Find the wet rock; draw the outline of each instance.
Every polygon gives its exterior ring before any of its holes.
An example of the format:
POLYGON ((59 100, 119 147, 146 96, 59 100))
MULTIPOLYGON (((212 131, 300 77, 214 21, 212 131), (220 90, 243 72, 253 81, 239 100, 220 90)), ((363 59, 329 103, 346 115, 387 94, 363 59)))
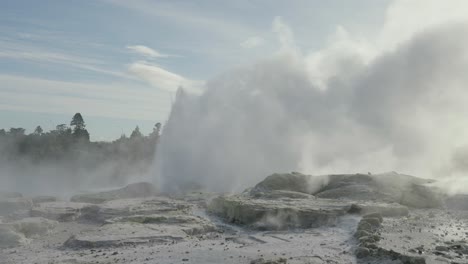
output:
POLYGON ((368 223, 372 228, 376 228, 380 227, 381 223, 380 219, 376 218, 362 218, 361 224, 362 223, 368 223))
POLYGON ((264 258, 260 258, 251 261, 250 264, 285 264, 287 263, 287 259, 283 258, 279 258, 275 260, 265 260, 264 258))
POLYGON ((374 229, 373 228, 369 223, 365 222, 363 222, 361 221, 358 225, 357 229, 358 233, 360 231, 368 232, 369 233, 373 233, 374 229))
POLYGON ((86 203, 62 202, 47 202, 45 203, 41 203, 31 209, 30 214, 33 217, 41 217, 62 222, 67 222, 76 220, 81 214, 81 210, 86 207, 91 205, 86 203))
POLYGON ((357 238, 360 238, 366 236, 370 236, 371 234, 370 232, 363 230, 357 230, 354 236, 357 238))
POLYGON ((379 223, 382 223, 383 222, 383 218, 381 213, 375 212, 373 213, 366 214, 361 218, 366 219, 378 219, 379 223))
POLYGON ((72 202, 92 203, 95 204, 103 203, 107 201, 119 199, 137 198, 148 197, 156 195, 157 193, 155 186, 153 184, 145 182, 141 182, 128 185, 126 187, 119 189, 104 192, 84 194, 75 195, 71 199, 72 202))
POLYGON ((19 233, 14 231, 11 227, 3 225, 0 225, 0 249, 7 248, 16 247, 21 245, 27 242, 27 240, 23 235, 19 233))
POLYGON ((449 248, 445 246, 437 246, 436 245, 435 250, 438 251, 444 252, 449 251, 449 248))
POLYGON ((371 252, 369 248, 362 247, 358 247, 355 252, 356 257, 361 259, 362 258, 368 257, 369 256, 371 252))

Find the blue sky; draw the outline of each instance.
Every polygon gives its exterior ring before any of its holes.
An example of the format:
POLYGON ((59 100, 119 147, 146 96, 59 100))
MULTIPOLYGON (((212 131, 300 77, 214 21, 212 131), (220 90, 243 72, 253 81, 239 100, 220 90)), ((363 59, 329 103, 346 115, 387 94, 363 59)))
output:
POLYGON ((358 34, 367 35, 376 32, 384 21, 388 0, 362 0, 356 1, 334 0, 307 0, 285 1, 256 0, 244 1, 219 1, 209 0, 197 1, 89 0, 77 1, 45 0, 41 1, 3 0, 0 4, 0 128, 25 127, 29 133, 39 124, 46 130, 54 128, 57 124, 68 123, 75 112, 82 112, 93 140, 108 140, 117 138, 123 133, 129 134, 137 124, 144 133, 149 133, 156 122, 164 122, 168 115, 175 91, 180 85, 193 92, 202 92, 204 82, 230 69, 251 63, 274 54, 281 46, 271 25, 277 16, 293 30, 296 43, 301 50, 313 51, 322 48, 339 25, 358 34))

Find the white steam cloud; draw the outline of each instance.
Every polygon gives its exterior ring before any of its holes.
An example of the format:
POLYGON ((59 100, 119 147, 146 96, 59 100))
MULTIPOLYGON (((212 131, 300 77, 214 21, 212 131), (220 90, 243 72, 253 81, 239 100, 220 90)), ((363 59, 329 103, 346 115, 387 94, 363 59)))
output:
MULTIPOLYGON (((396 1, 390 6, 383 29, 376 38, 357 38, 340 26, 328 46, 317 52, 303 54, 295 45, 292 31, 280 18, 274 19, 273 28, 279 37, 282 52, 252 66, 228 73, 207 83, 203 95, 193 96, 180 91, 164 130, 159 156, 160 180, 164 190, 180 190, 197 187, 218 191, 238 190, 253 185, 270 173, 296 170, 313 174, 360 172, 377 172, 394 170, 418 176, 450 179, 452 191, 457 192, 454 179, 461 180, 468 170, 468 107, 466 103, 468 96, 468 24, 461 22, 464 16, 438 17, 427 22, 427 26, 420 23, 401 23, 408 20, 408 8, 414 11, 413 3, 419 3, 419 16, 412 12, 411 22, 433 12, 435 5, 449 5, 443 1, 412 1, 410 8, 407 1, 396 1), (405 31, 400 37, 394 28, 401 28, 405 31)), ((458 10, 467 3, 454 1, 450 6, 456 14, 468 14, 458 10)))

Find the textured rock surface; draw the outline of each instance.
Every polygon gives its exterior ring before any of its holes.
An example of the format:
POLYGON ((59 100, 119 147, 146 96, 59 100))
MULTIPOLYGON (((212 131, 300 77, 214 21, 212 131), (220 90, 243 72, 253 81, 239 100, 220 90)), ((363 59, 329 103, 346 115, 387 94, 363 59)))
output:
POLYGON ((181 241, 188 235, 181 230, 176 228, 164 228, 159 226, 157 227, 150 225, 128 222, 103 225, 101 228, 87 231, 71 236, 64 244, 65 247, 72 248, 88 248, 111 247, 116 247, 149 243, 169 243, 181 241))
POLYGON ((123 199, 110 201, 97 205, 89 205, 80 210, 80 220, 100 223, 104 223, 108 220, 117 217, 133 216, 137 215, 140 216, 156 214, 163 214, 167 215, 176 214, 176 215, 185 214, 190 210, 191 206, 185 202, 164 197, 155 197, 151 198, 145 198, 123 199))
POLYGON ((76 220, 81 214, 83 208, 91 206, 86 203, 64 202, 47 202, 45 203, 41 203, 31 209, 30 214, 33 217, 41 217, 49 219, 63 222, 76 220))
POLYGON ((188 236, 204 234, 210 232, 215 231, 216 227, 207 219, 200 216, 193 215, 191 210, 194 205, 178 200, 161 197, 155 197, 151 198, 142 198, 115 200, 98 205, 89 206, 83 209, 80 220, 85 220, 90 223, 97 223, 104 224, 98 229, 94 229, 76 234, 72 235, 63 246, 70 247, 85 247, 89 248, 100 247, 118 247, 133 244, 158 243, 172 243, 181 241, 188 236))
POLYGON ((339 216, 345 215, 350 206, 345 203, 313 199, 277 199, 274 200, 249 198, 250 196, 240 195, 238 196, 224 196, 213 199, 209 207, 210 211, 224 218, 229 222, 258 228, 271 229, 306 228, 325 226, 329 226, 335 224, 339 216))
POLYGON ((343 199, 361 201, 368 201, 392 203, 399 203, 406 206, 417 208, 437 208, 443 206, 443 197, 437 189, 427 186, 434 181, 396 173, 387 173, 374 175, 364 174, 348 174, 317 176, 310 176, 297 173, 285 174, 274 174, 268 177, 254 187, 251 193, 264 192, 275 190, 291 191, 303 193, 311 194, 319 198, 338 199, 343 199))
POLYGON ((120 189, 96 193, 82 194, 76 195, 71 198, 71 202, 75 202, 92 203, 97 204, 112 200, 120 199, 135 198, 148 197, 153 196, 157 194, 156 189, 151 183, 143 182, 128 185, 120 189))
MULTIPOLYGON (((156 196, 120 199, 128 194, 104 192, 96 196, 95 204, 70 202, 48 202, 40 199, 31 210, 20 209, 13 214, 0 217, 0 264, 21 263, 47 264, 52 263, 161 263, 231 263, 279 263, 300 264, 323 263, 393 264, 402 263, 468 263, 468 211, 450 210, 456 208, 463 208, 465 197, 455 196, 445 200, 445 206, 435 209, 429 208, 440 203, 440 195, 428 186, 428 181, 405 175, 396 174, 374 175, 361 174, 314 177, 293 173, 270 176, 261 183, 239 195, 223 196, 197 192, 169 197, 156 196), (39 218, 28 218, 29 214, 61 220, 57 222, 39 218)), ((9 197, 1 200, 19 198, 9 197)))

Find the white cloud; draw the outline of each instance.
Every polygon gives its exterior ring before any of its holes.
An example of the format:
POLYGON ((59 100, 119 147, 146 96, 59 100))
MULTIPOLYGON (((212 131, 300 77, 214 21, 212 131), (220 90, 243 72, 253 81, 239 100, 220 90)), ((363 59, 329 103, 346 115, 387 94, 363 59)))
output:
POLYGON ((277 34, 281 47, 282 50, 293 51, 297 51, 298 49, 295 43, 294 35, 290 27, 283 21, 282 17, 279 16, 274 18, 273 25, 273 32, 277 34))
POLYGON ((130 45, 132 46, 127 46, 127 50, 128 49, 134 52, 147 57, 158 58, 162 58, 169 57, 169 55, 165 54, 163 54, 155 50, 143 45, 130 45))
POLYGON ((258 36, 253 36, 240 43, 240 46, 244 48, 250 49, 253 48, 263 45, 264 41, 264 39, 258 36))
POLYGON ((414 0, 410 1, 402 0, 396 0, 391 3, 387 9, 385 22, 379 36, 377 44, 386 50, 395 48, 399 44, 410 39, 415 33, 423 31, 435 26, 448 23, 466 22, 468 19, 468 2, 464 0, 452 0, 448 1, 432 0, 414 0))
POLYGON ((177 91, 178 87, 183 87, 186 91, 194 93, 200 93, 204 82, 200 81, 190 80, 181 76, 177 74, 164 69, 157 65, 142 61, 139 61, 134 63, 129 66, 129 72, 140 78, 153 86, 166 91, 173 92, 177 91))

